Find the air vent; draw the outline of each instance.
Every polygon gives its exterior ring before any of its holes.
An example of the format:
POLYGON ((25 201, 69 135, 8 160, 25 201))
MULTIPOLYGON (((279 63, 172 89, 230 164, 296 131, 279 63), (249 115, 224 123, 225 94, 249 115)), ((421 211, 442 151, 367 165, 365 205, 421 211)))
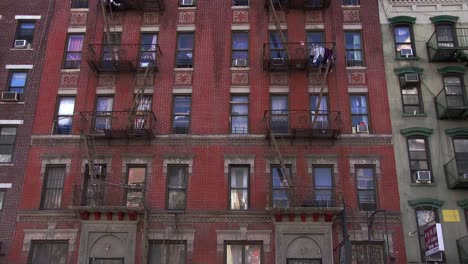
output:
POLYGON ((17 48, 22 49, 27 48, 27 41, 25 40, 15 40, 14 44, 14 48, 17 48))
POLYGON ((405 88, 409 88, 414 87, 418 85, 420 80, 419 79, 419 74, 417 73, 407 73, 401 76, 400 77, 400 83, 401 87, 405 88))
POLYGON ((429 171, 417 171, 416 174, 416 182, 419 183, 430 183, 432 178, 431 176, 431 172, 429 171))
POLYGON ((235 59, 234 62, 234 66, 237 67, 246 67, 247 65, 247 60, 245 59, 235 59))
POLYGON ((356 126, 356 132, 359 133, 367 133, 369 132, 368 125, 364 124, 360 124, 356 126))
POLYGON ((19 99, 19 94, 15 92, 2 92, 2 96, 1 99, 2 101, 17 102, 19 99))

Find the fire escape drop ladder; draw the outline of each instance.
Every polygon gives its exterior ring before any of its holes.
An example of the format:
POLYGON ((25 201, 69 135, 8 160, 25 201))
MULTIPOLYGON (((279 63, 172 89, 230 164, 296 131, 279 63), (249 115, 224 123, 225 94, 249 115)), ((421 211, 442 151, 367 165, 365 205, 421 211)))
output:
MULTIPOLYGON (((333 62, 333 58, 329 58, 326 64, 326 66, 323 78, 321 82, 319 95, 315 108, 317 113, 314 114, 313 117, 311 124, 311 128, 313 129, 318 117, 320 113, 320 108, 323 95, 327 82, 328 75, 330 71, 331 65, 333 62)), ((319 68, 319 72, 316 74, 320 74, 320 65, 319 68)))
POLYGON ((118 58, 118 51, 115 49, 114 44, 112 41, 111 33, 110 28, 111 21, 115 21, 114 18, 112 11, 112 8, 107 8, 109 11, 108 13, 106 9, 105 2, 104 4, 105 0, 98 0, 100 4, 102 14, 104 23, 107 46, 109 46, 111 54, 111 60, 114 67, 117 63, 116 59, 118 58))
POLYGON ((273 2, 275 0, 269 0, 268 2, 268 6, 270 11, 273 16, 273 19, 276 29, 281 40, 285 55, 285 61, 287 62, 289 58, 288 48, 287 45, 287 41, 283 31, 282 30, 280 20, 278 13, 280 14, 282 18, 286 18, 284 9, 283 11, 280 1, 278 4, 278 11, 277 11, 273 2))

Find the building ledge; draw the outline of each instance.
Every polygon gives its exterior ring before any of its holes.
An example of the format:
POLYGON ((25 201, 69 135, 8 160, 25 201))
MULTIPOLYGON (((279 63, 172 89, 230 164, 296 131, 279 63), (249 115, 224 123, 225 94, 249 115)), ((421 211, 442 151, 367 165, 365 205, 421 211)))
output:
POLYGON ((402 115, 400 116, 405 117, 427 117, 427 114, 425 113, 409 114, 407 113, 402 113, 402 115))
POLYGON ((395 60, 404 60, 402 61, 411 60, 419 60, 420 58, 416 56, 411 56, 413 57, 395 57, 395 60))

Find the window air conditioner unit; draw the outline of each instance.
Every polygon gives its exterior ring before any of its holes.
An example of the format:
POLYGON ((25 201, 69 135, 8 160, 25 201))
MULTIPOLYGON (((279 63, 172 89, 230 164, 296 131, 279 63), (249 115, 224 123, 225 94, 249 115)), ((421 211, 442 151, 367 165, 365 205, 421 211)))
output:
POLYGON ((272 65, 275 66, 281 66, 285 64, 285 62, 284 58, 273 58, 272 61, 272 65))
POLYGON ((419 83, 419 74, 417 73, 407 73, 400 77, 400 85, 405 88, 408 87, 413 87, 419 83))
POLYGON ((413 51, 410 47, 410 49, 401 49, 400 52, 402 56, 404 56, 408 57, 413 55, 413 51))
POLYGON ((181 5, 182 6, 192 6, 194 5, 194 1, 196 0, 182 0, 181 5))
POLYGON ((246 67, 247 65, 247 60, 245 59, 235 59, 234 62, 234 66, 237 67, 246 67))
POLYGON ((1 100, 4 101, 17 102, 19 99, 19 94, 15 92, 2 92, 2 95, 1 100))
POLYGON ((416 182, 419 183, 430 183, 431 181, 431 172, 429 171, 417 171, 416 174, 416 182))
POLYGON ((359 124, 361 125, 357 125, 356 128, 356 132, 359 133, 367 133, 369 132, 368 125, 364 124, 359 124))
POLYGON ((14 48, 27 48, 27 44, 28 44, 26 40, 15 40, 14 44, 14 48))
POLYGON ((463 172, 462 177, 464 180, 468 180, 468 173, 464 173, 463 172))
POLYGON ((437 253, 427 257, 426 260, 429 262, 441 262, 443 261, 443 257, 442 253, 438 252, 440 253, 437 253))

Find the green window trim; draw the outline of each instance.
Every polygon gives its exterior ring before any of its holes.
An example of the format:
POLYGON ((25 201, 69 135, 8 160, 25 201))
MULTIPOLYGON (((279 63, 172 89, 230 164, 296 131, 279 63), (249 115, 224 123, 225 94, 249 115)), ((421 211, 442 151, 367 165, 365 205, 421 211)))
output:
POLYGON ((404 74, 407 73, 415 73, 422 74, 424 70, 424 69, 416 67, 412 67, 408 66, 410 67, 402 67, 394 69, 394 72, 398 75, 404 74))
POLYGON ((430 207, 441 208, 444 203, 445 202, 440 200, 429 198, 421 198, 423 199, 409 200, 408 203, 409 205, 414 208, 421 207, 430 207))
POLYGON ((433 133, 433 129, 426 128, 422 127, 409 127, 411 128, 401 129, 400 132, 401 134, 407 137, 414 136, 423 136, 427 137, 431 135, 433 133))
POLYGON ((414 24, 416 20, 416 17, 406 16, 397 16, 388 19, 391 25, 399 24, 414 24))
POLYGON ((438 16, 430 17, 431 22, 434 24, 436 24, 446 22, 453 23, 457 23, 459 18, 458 16, 442 15, 440 16, 438 16))
POLYGON ((465 67, 459 66, 447 66, 438 69, 439 74, 443 75, 452 73, 459 74, 464 74, 465 72, 465 67))
POLYGON ((458 201, 457 204, 459 206, 463 209, 468 209, 468 199, 466 199, 464 200, 458 201))
POLYGON ((448 136, 452 137, 463 136, 468 136, 468 128, 461 127, 457 127, 457 128, 446 129, 445 132, 448 136))

